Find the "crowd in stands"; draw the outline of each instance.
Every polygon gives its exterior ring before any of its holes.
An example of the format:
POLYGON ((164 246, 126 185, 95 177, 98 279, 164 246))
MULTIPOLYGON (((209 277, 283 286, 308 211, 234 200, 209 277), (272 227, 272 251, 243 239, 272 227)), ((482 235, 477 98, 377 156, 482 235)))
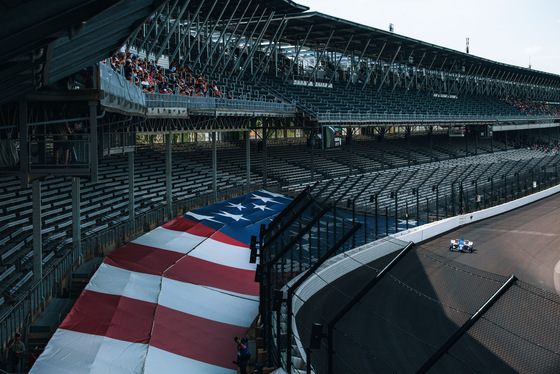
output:
POLYGON ((229 91, 225 94, 223 94, 216 83, 208 83, 202 74, 197 74, 192 68, 190 64, 183 66, 179 66, 174 62, 171 64, 170 69, 165 69, 154 61, 150 61, 146 58, 142 58, 125 50, 111 57, 110 62, 111 67, 116 71, 124 75, 126 79, 141 88, 146 93, 175 94, 189 96, 223 98, 233 99, 233 94, 229 91))
POLYGON ((555 105, 544 102, 534 101, 530 100, 526 98, 517 98, 509 96, 503 99, 505 102, 519 109, 521 113, 532 116, 535 115, 552 115, 556 116, 560 115, 559 105, 555 105))
POLYGON ((517 140, 513 141, 513 146, 516 148, 524 148, 532 150, 540 151, 550 155, 560 155, 560 142, 556 141, 549 142, 542 139, 538 139, 533 137, 531 138, 525 136, 518 141, 517 140))

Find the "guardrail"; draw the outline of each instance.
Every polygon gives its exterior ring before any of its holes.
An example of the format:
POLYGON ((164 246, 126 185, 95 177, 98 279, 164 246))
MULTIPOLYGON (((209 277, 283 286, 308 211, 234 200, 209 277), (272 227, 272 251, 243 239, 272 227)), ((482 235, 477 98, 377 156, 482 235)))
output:
MULTIPOLYGON (((109 66, 103 63, 99 63, 99 75, 100 89, 112 95, 126 100, 132 103, 146 107, 146 98, 144 92, 138 87, 131 82, 125 79, 125 77, 114 70, 109 66)), ((108 98, 102 98, 101 104, 111 106, 108 98)))
POLYGON ((446 122, 466 122, 470 123, 477 122, 512 122, 540 120, 547 120, 558 119, 558 117, 552 116, 495 116, 491 115, 485 116, 447 115, 406 114, 387 114, 365 113, 326 113, 317 113, 317 118, 319 122, 328 123, 326 122, 338 123, 342 122, 346 123, 351 122, 408 122, 423 123, 446 122))
POLYGON ((260 101, 229 99, 206 97, 197 97, 180 95, 168 94, 146 93, 146 106, 150 108, 184 108, 192 110, 209 110, 218 111, 222 110, 251 111, 274 112, 295 112, 296 107, 294 103, 287 104, 283 103, 260 101))

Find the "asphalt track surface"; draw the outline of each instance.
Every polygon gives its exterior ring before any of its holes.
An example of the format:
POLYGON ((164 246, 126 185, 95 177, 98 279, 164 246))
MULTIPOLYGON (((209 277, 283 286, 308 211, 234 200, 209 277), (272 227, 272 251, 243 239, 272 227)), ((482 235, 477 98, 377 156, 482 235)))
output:
MULTIPOLYGON (((560 193, 493 218, 467 225, 417 245, 393 270, 390 277, 386 277, 367 294, 362 301, 341 320, 334 335, 336 356, 334 368, 336 374, 365 373, 413 373, 498 289, 512 273, 520 280, 543 290, 556 294, 554 284, 554 267, 560 260, 560 193), (462 238, 474 241, 474 253, 449 252, 450 239, 462 238), (457 271, 465 264, 466 271, 457 271)), ((554 337, 546 348, 553 353, 548 358, 535 360, 532 354, 533 345, 511 347, 496 327, 480 322, 485 332, 477 336, 477 329, 472 329, 454 349, 454 355, 464 363, 444 359, 429 372, 478 373, 560 373, 560 342, 554 337)), ((298 313, 298 328, 304 346, 309 340, 308 328, 315 322, 326 324, 348 300, 358 292, 395 255, 390 255, 360 268, 334 282, 310 298, 298 313)), ((521 319, 520 328, 560 337, 560 312, 544 314, 536 303, 530 300, 510 300, 512 318, 521 319)), ((312 362, 317 373, 326 373, 326 343, 324 338, 322 348, 313 353, 312 362)), ((506 320, 510 313, 501 312, 506 320)))

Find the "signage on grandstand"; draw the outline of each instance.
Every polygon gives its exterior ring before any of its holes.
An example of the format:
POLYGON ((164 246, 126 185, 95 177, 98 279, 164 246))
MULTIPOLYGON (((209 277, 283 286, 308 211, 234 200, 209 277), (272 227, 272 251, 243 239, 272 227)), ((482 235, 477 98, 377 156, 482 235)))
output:
POLYGON ((333 126, 323 125, 321 129, 322 149, 327 149, 341 147, 342 145, 342 128, 337 126, 333 126))
POLYGON ((441 98, 458 99, 458 97, 457 95, 449 94, 434 93, 433 96, 436 97, 441 98))
POLYGON ((292 81, 293 85, 308 86, 320 87, 325 88, 331 88, 333 87, 332 83, 324 82, 309 81, 303 80, 294 80, 292 81))

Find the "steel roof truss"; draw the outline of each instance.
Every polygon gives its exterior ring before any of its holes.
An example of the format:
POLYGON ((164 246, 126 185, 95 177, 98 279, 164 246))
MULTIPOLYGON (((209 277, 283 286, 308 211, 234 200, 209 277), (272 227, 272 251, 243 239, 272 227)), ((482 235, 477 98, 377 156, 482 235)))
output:
POLYGON ((344 50, 341 54, 334 69, 333 73, 330 79, 329 80, 328 84, 330 84, 335 76, 341 61, 347 51, 348 48, 353 39, 353 35, 351 35, 349 40, 344 50))
MULTIPOLYGON (((427 80, 428 74, 424 74, 421 84, 417 87, 417 91, 420 91, 422 87, 423 87, 427 80)), ((438 56, 437 53, 436 53, 429 67, 426 71, 430 72, 438 56)))
POLYGON ((313 24, 310 24, 305 37, 303 41, 297 50, 296 54, 293 59, 291 63, 288 71, 283 82, 285 84, 289 77, 293 68, 293 66, 297 60, 300 52, 302 48, 305 44, 310 33, 313 28, 313 24))
POLYGON ((363 87, 362 85, 362 90, 364 90, 370 78, 372 73, 380 58, 387 44, 385 41, 374 63, 371 67, 371 69, 370 70, 368 65, 368 73, 364 82, 363 87))
POLYGON ((199 5, 197 9, 193 14, 192 18, 188 21, 187 25, 183 28, 184 32, 184 33, 181 37, 172 55, 171 56, 170 61, 174 60, 177 54, 184 43, 186 39, 190 34, 191 27, 195 20, 196 19, 200 17, 200 10, 205 2, 205 0, 202 0, 199 5))
MULTIPOLYGON (((165 25, 168 23, 171 16, 175 8, 178 4, 180 0, 176 0, 171 9, 169 9, 169 3, 167 4, 168 6, 168 13, 164 22, 161 27, 156 33, 156 35, 153 42, 151 43, 150 47, 146 52, 146 56, 148 56, 152 53, 155 46, 161 35, 165 29, 165 25)), ((153 22, 157 24, 157 19, 153 22)))
POLYGON ((181 21, 181 19, 188 6, 190 2, 190 0, 186 0, 182 7, 179 11, 175 20, 173 23, 172 27, 168 31, 166 37, 161 45, 160 49, 158 51, 155 56, 154 60, 158 60, 163 53, 165 48, 181 21))
MULTIPOLYGON (((222 16, 230 2, 230 0, 227 0, 226 4, 222 9, 214 24, 209 32, 207 32, 207 36, 206 40, 204 44, 200 50, 196 59, 194 63, 193 62, 193 67, 196 67, 200 61, 202 55, 212 41, 212 37, 214 33, 217 26, 221 21, 222 16)), ((212 54, 210 53, 207 57, 207 64, 212 54)), ((219 43, 219 37, 216 41, 216 45, 220 44, 219 43)), ((239 5, 239 1, 236 7, 234 13, 239 5)))
MULTIPOLYGON (((394 83, 392 89, 391 93, 393 93, 396 87, 400 81, 401 80, 401 76, 403 76, 405 75, 407 71, 408 65, 405 64, 405 68, 400 72, 397 74, 397 78, 394 83)), ((407 61, 410 61, 410 59, 412 56, 414 52, 414 48, 408 57, 407 61)))
MULTIPOLYGON (((234 44, 235 46, 232 50, 227 59, 224 65, 226 68, 233 57, 233 54, 234 56, 233 50, 239 48, 240 44, 240 42, 243 38, 248 28, 250 23, 252 23, 254 17, 260 5, 258 3, 253 11, 251 16, 248 22, 246 23, 244 28, 242 32, 239 37, 237 37, 234 44)), ((241 22, 236 23, 239 25, 241 22)), ((225 49, 224 47, 224 51, 225 53, 225 49)), ((233 33, 232 36, 233 38, 233 33)))
POLYGON ((268 19, 260 33, 249 54, 246 59, 244 64, 241 70, 238 75, 238 78, 243 76, 247 68, 249 63, 251 63, 252 65, 254 53, 260 48, 260 44, 264 35, 264 34, 270 25, 272 19, 276 11, 272 11, 268 19))
POLYGON ((361 62, 368 48, 371 41, 371 38, 369 38, 364 49, 363 49, 361 54, 357 62, 357 63, 354 64, 354 62, 352 58, 353 66, 351 70, 350 78, 347 83, 346 88, 348 88, 350 83, 352 79, 352 75, 353 75, 356 69, 356 64, 359 68, 359 65, 361 62))
MULTIPOLYGON (((240 22, 236 22, 234 29, 229 35, 229 36, 226 42, 224 42, 223 48, 214 65, 212 69, 211 74, 213 74, 223 57, 224 57, 225 53, 229 46, 231 41, 232 41, 235 34, 241 23, 240 22)), ((242 19, 244 18, 246 13, 249 9, 252 4, 252 1, 249 1, 241 16, 241 20, 242 19)), ((221 31, 225 34, 227 30, 227 25, 226 28, 221 31)), ((256 10, 256 9, 253 12, 253 16, 256 10)), ((258 5, 257 3, 257 7, 258 9, 258 5)))
MULTIPOLYGON (((203 22, 199 27, 197 25, 197 30, 194 39, 198 40, 202 31, 206 26, 210 17, 210 16, 219 0, 215 0, 210 9, 203 22)), ((197 43, 192 43, 185 55, 186 56, 190 56, 192 50, 196 44, 197 43)), ((197 60, 200 56, 201 52, 200 48, 198 53, 197 60)), ((185 30, 190 34, 190 29, 185 30)))
POLYGON ((332 28, 326 43, 323 48, 319 55, 317 56, 315 65, 307 83, 309 84, 317 72, 320 60, 324 57, 326 50, 334 34, 335 30, 336 29, 332 28))
MULTIPOLYGON (((225 49, 225 37, 227 33, 228 32, 226 32, 241 3, 239 0, 236 4, 234 11, 232 12, 228 20, 223 28, 220 36, 222 39, 222 44, 225 49)), ((218 38, 218 39, 214 45, 211 49, 209 56, 201 70, 203 74, 204 74, 209 63, 212 59, 216 50, 220 44, 219 39, 221 38, 218 38)), ((220 20, 216 21, 215 25, 219 25, 220 20)), ((224 9, 225 11, 225 6, 224 9)), ((220 17, 221 19, 221 14, 220 17)))
POLYGON ((407 86, 406 92, 407 91, 409 91, 410 87, 414 80, 418 75, 418 72, 423 61, 426 55, 426 52, 424 52, 418 64, 417 63, 416 69, 412 69, 414 70, 413 76, 407 86))
POLYGON ((271 56, 275 53, 278 42, 282 35, 287 23, 286 15, 284 15, 275 32, 272 38, 269 42, 268 45, 260 59, 256 70, 258 77, 254 82, 259 82, 265 69, 264 69, 263 64, 267 65, 271 56), (261 67, 263 67, 263 69, 261 72, 261 67))
MULTIPOLYGON (((250 47, 254 38, 255 33, 261 23, 262 22, 265 15, 268 10, 269 9, 265 8, 257 21, 254 26, 249 37, 245 39, 245 43, 243 47, 243 50, 247 49, 247 58, 249 58, 250 51, 251 53, 250 47)), ((243 53, 241 52, 238 57, 238 58, 235 63, 233 69, 230 70, 229 78, 230 77, 232 77, 234 73, 241 65, 241 64, 243 53)), ((255 47, 257 43, 253 44, 253 48, 255 47)))

